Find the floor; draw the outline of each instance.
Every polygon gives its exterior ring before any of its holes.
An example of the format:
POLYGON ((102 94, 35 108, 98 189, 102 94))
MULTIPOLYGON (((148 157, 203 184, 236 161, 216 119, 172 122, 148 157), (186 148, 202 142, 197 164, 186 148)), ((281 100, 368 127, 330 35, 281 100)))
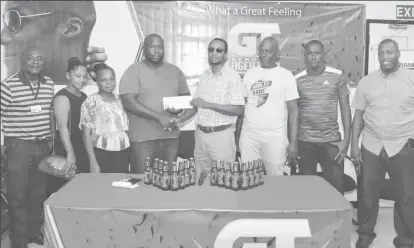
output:
MULTIPOLYGON (((387 208, 380 208, 379 215, 376 228, 377 237, 371 247, 372 248, 394 248, 392 242, 395 236, 395 232, 393 226, 393 208, 387 208)), ((1 248, 10 248, 10 242, 8 238, 7 233, 1 237, 1 248)), ((351 239, 352 243, 351 247, 354 247, 355 243, 357 239, 357 235, 355 231, 351 235, 351 239)), ((34 244, 29 244, 28 248, 41 248, 42 246, 34 244)))

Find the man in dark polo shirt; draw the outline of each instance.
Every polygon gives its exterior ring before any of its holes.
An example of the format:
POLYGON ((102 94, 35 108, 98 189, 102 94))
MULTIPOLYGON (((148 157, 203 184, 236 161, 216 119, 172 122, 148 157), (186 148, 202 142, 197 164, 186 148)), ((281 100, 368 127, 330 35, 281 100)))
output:
POLYGON ((299 138, 298 147, 300 159, 298 161, 300 173, 307 175, 316 175, 318 162, 322 167, 324 178, 328 181, 340 192, 344 195, 344 183, 343 179, 344 171, 344 158, 347 153, 350 141, 351 131, 351 114, 349 100, 348 80, 342 75, 341 71, 324 65, 324 46, 319 40, 312 40, 305 45, 305 58, 306 70, 296 75, 297 86, 300 97, 299 102, 299 138), (339 131, 338 118, 338 101, 339 101, 344 129, 344 134, 343 141, 339 131))
POLYGON ((165 111, 163 105, 163 98, 184 95, 190 95, 189 89, 183 72, 177 67, 164 61, 164 42, 161 36, 157 34, 149 34, 144 41, 144 51, 145 59, 133 64, 126 70, 121 79, 119 89, 119 93, 130 120, 130 128, 129 135, 131 146, 131 162, 132 172, 142 174, 144 171, 146 157, 157 158, 171 163, 176 161, 179 145, 179 131, 172 120, 177 117, 178 111, 165 111))
POLYGON ((22 54, 21 63, 21 71, 15 74, 1 82, 1 114, 7 161, 5 166, 6 172, 7 195, 9 202, 9 215, 11 220, 10 239, 13 248, 24 248, 29 243, 34 242, 40 244, 44 243, 41 231, 42 221, 42 205, 46 195, 47 175, 42 173, 38 170, 38 165, 41 160, 50 154, 49 143, 51 137, 52 113, 51 104, 54 92, 54 84, 51 79, 40 74, 44 67, 44 54, 36 48, 30 47, 22 54))
POLYGON ((401 67, 399 62, 400 52, 396 41, 389 39, 385 39, 378 45, 378 58, 380 65, 380 70, 375 71, 361 79, 356 90, 352 105, 356 110, 353 122, 351 152, 352 157, 361 167, 361 175, 358 204, 359 239, 356 244, 356 248, 368 248, 376 236, 374 229, 378 215, 381 184, 384 180, 386 171, 388 172, 394 191, 395 198, 394 213, 394 225, 397 235, 393 242, 396 248, 413 248, 414 240, 414 71, 401 67), (362 131, 362 149, 359 148, 359 139, 362 131))

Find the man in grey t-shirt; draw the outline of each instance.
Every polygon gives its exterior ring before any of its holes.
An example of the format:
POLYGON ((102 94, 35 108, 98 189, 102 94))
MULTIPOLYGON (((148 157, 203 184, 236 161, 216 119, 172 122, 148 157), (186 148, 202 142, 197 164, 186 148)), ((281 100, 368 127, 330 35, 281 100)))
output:
POLYGON ((119 91, 124 107, 127 111, 130 123, 129 137, 131 145, 131 157, 130 161, 133 173, 142 174, 144 170, 146 157, 157 158, 171 163, 176 161, 177 157, 179 142, 179 131, 171 120, 177 117, 178 111, 164 110, 163 103, 163 98, 184 95, 190 95, 189 89, 183 72, 177 67, 164 61, 164 42, 161 36, 157 34, 149 34, 144 41, 144 51, 145 59, 131 65, 125 72, 122 77, 120 82, 119 91))

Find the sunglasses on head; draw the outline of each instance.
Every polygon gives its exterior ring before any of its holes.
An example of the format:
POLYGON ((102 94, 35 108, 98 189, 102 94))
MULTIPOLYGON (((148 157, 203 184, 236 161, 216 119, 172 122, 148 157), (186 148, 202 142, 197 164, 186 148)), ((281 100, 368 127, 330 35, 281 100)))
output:
POLYGON ((52 12, 42 13, 38 14, 26 15, 22 15, 16 10, 8 10, 2 15, 4 25, 7 27, 12 34, 16 33, 21 30, 22 24, 22 19, 25 18, 31 18, 39 16, 43 16, 52 14, 52 12))
POLYGON ((216 48, 216 49, 211 47, 209 49, 208 47, 208 52, 212 53, 212 52, 216 51, 217 53, 221 53, 225 50, 221 48, 216 48))

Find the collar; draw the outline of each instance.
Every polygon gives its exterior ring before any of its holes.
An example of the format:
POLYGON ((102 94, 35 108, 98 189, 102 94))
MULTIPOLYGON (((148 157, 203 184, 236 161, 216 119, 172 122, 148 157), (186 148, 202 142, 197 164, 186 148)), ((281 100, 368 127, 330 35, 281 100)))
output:
POLYGON ((400 62, 398 65, 398 67, 396 71, 391 73, 387 75, 380 69, 379 70, 381 76, 387 78, 385 77, 394 76, 400 72, 402 67, 400 62))
POLYGON ((227 71, 228 67, 228 65, 226 62, 224 65, 218 73, 214 74, 213 73, 211 67, 209 67, 207 71, 208 71, 210 75, 215 76, 223 76, 223 74, 227 71))
MULTIPOLYGON (((22 70, 18 75, 19 79, 22 83, 26 85, 30 85, 31 84, 24 74, 23 74, 22 70)), ((39 74, 40 83, 46 83, 46 81, 47 81, 45 77, 39 74)))

